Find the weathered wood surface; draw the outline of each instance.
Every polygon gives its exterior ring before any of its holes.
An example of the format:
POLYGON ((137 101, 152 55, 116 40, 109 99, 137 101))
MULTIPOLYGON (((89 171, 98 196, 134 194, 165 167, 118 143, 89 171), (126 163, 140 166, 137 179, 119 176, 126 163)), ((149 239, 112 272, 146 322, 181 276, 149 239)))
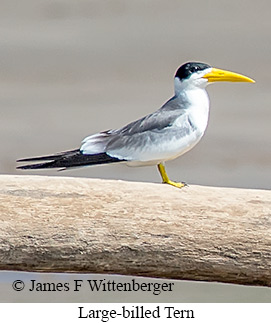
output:
POLYGON ((0 175, 0 269, 51 272, 74 272, 109 273, 194 280, 215 281, 243 284, 271 286, 271 191, 193 186, 186 187, 180 190, 167 185, 91 179, 59 177, 0 175))

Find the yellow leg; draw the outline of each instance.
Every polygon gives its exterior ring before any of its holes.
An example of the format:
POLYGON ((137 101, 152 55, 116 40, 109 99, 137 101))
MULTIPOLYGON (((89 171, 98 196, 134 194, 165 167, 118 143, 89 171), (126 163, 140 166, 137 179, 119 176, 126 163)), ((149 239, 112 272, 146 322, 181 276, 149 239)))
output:
POLYGON ((159 164, 158 165, 158 169, 162 178, 164 184, 165 183, 171 185, 178 188, 182 188, 182 187, 186 186, 186 184, 181 182, 180 183, 172 181, 169 179, 165 169, 165 166, 161 163, 159 164))

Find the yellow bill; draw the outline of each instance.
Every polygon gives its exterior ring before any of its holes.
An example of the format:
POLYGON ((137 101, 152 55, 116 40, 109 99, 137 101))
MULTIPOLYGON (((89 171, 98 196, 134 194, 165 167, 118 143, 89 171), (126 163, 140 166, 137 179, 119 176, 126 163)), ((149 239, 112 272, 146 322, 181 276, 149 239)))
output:
POLYGON ((212 68, 211 72, 203 76, 203 78, 205 78, 210 82, 217 82, 221 81, 232 82, 250 82, 254 83, 256 82, 252 79, 243 75, 228 71, 220 69, 214 68, 212 68))

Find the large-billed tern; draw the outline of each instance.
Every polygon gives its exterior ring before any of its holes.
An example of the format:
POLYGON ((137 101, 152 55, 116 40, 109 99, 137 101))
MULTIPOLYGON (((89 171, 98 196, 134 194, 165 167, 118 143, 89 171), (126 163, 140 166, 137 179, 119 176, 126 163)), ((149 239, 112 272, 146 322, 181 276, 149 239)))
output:
POLYGON ((194 147, 202 137, 207 127, 209 112, 209 98, 205 88, 208 84, 221 81, 238 82, 254 82, 253 80, 243 75, 211 67, 207 64, 195 62, 190 62, 179 67, 174 77, 175 94, 158 110, 119 129, 104 131, 88 136, 83 140, 79 149, 59 153, 52 155, 17 160, 21 162, 39 162, 17 167, 21 169, 67 168, 112 163, 124 163, 130 166, 136 166, 157 165, 162 178, 163 182, 179 188, 183 187, 185 183, 170 181, 165 169, 165 162, 179 157, 194 147))

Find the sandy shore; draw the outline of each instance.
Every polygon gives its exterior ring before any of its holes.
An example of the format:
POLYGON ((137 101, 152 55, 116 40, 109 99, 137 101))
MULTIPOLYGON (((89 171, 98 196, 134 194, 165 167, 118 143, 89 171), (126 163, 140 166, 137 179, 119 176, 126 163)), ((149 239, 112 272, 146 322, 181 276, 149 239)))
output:
MULTIPOLYGON (((0 14, 0 60, 1 64, 0 83, 0 139, 0 173, 5 174, 23 174, 15 170, 17 158, 48 154, 78 147, 84 137, 97 131, 120 127, 160 107, 173 94, 173 76, 178 66, 187 61, 196 60, 248 75, 256 80, 256 84, 215 84, 210 87, 211 109, 209 126, 201 143, 185 156, 169 163, 167 169, 171 178, 193 184, 270 189, 271 178, 270 121, 271 117, 270 98, 270 67, 271 47, 270 36, 271 24, 269 15, 271 4, 267 3, 225 1, 147 1, 129 1, 118 0, 113 3, 102 1, 63 1, 48 2, 31 0, 22 2, 11 0, 2 4, 0 14)), ((78 176, 139 181, 159 182, 160 178, 155 167, 133 168, 113 166, 87 168, 60 173, 64 176, 78 176)), ((221 298, 209 296, 209 285, 205 284, 202 290, 202 300, 214 299, 233 300, 232 295, 239 287, 218 292, 214 284, 210 290, 217 296, 220 292, 221 298)), ((270 300, 271 296, 265 291, 245 288, 235 300, 270 300)), ((179 284, 179 293, 189 294, 195 285, 179 284)), ((56 171, 34 173, 36 174, 59 175, 56 171)), ((9 294, 9 299, 18 299, 18 295, 9 294)), ((10 276, 3 275, 4 281, 10 276)))

